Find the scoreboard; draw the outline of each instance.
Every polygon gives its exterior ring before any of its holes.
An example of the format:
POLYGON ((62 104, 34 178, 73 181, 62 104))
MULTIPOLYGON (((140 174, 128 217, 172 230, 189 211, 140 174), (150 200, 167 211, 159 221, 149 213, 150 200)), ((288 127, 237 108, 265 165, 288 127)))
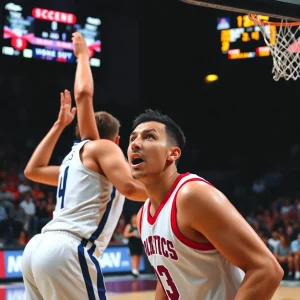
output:
MULTIPOLYGON (((218 18, 217 23, 217 29, 220 33, 221 51, 222 55, 225 55, 229 60, 244 59, 259 57, 267 57, 271 55, 270 49, 266 44, 262 33, 259 26, 255 25, 248 17, 247 15, 238 15, 233 17, 226 17, 218 18)), ((271 25, 264 26, 270 41, 271 46, 276 43, 276 26, 271 25)), ((261 20, 268 21, 269 17, 265 16, 260 16, 261 20)))
POLYGON ((2 51, 2 55, 17 56, 31 59, 32 58, 67 63, 72 63, 76 62, 76 58, 73 53, 72 33, 76 31, 81 32, 87 43, 90 53, 90 65, 98 68, 101 64, 100 56, 101 52, 101 47, 100 30, 101 20, 97 17, 77 15, 71 12, 59 11, 43 7, 27 5, 22 6, 10 2, 5 5, 4 14, 3 42, 2 51))

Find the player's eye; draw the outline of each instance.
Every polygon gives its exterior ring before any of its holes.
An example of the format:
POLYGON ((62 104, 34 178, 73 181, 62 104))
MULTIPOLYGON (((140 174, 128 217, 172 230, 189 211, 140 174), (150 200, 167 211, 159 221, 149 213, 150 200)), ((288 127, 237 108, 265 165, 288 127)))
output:
POLYGON ((154 139, 154 136, 152 134, 148 134, 146 137, 147 140, 152 139, 154 139))

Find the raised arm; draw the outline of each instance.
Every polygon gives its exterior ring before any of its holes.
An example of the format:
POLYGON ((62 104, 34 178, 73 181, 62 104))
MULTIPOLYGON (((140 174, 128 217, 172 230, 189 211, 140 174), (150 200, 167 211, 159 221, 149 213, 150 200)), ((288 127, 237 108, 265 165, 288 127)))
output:
POLYGON ((178 194, 177 207, 177 214, 181 214, 181 217, 188 216, 188 221, 192 229, 201 233, 214 245, 219 252, 233 264, 241 269, 245 272, 245 277, 237 293, 235 300, 271 299, 281 281, 283 275, 283 271, 273 255, 255 232, 224 195, 216 189, 204 183, 198 182, 190 182, 181 188, 178 194))
POLYGON ((55 146, 64 128, 72 122, 75 116, 76 112, 76 108, 71 108, 71 97, 69 91, 65 91, 60 95, 61 99, 61 103, 59 115, 57 120, 44 138, 37 147, 31 157, 24 171, 24 175, 30 180, 45 184, 56 186, 58 185, 59 170, 59 166, 50 166, 48 165, 53 152, 55 146))
POLYGON ((129 166, 126 160, 120 147, 111 141, 103 139, 104 140, 100 140, 88 143, 85 147, 86 150, 87 146, 95 159, 100 166, 105 175, 111 183, 115 186, 117 190, 127 198, 131 200, 140 201, 145 201, 148 197, 145 187, 141 183, 137 181, 132 178, 129 166))
POLYGON ((74 49, 74 55, 78 58, 75 78, 74 87, 74 93, 77 110, 77 114, 78 126, 81 140, 88 139, 95 140, 100 138, 98 132, 94 115, 93 103, 94 85, 93 78, 89 62, 90 57, 90 53, 87 46, 85 41, 81 33, 75 31, 72 38, 74 49))

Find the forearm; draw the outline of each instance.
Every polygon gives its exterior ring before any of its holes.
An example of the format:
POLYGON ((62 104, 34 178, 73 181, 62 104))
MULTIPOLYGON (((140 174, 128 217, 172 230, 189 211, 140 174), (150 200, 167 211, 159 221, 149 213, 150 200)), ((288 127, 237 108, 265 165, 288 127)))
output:
POLYGON ((250 270, 246 272, 246 274, 242 283, 234 300, 251 300, 256 299, 267 300, 271 300, 274 294, 280 283, 282 276, 279 276, 278 273, 276 275, 276 270, 262 268, 260 269, 250 270))
POLYGON ((75 78, 74 89, 75 99, 76 101, 76 97, 83 93, 92 95, 93 96, 94 91, 94 87, 93 78, 89 62, 89 57, 86 55, 82 55, 78 57, 78 59, 75 78))
POLYGON ((90 139, 95 140, 100 138, 99 135, 95 119, 93 105, 93 101, 94 87, 93 78, 91 70, 89 63, 89 57, 86 55, 82 55, 78 57, 78 60, 75 78, 74 89, 75 98, 77 109, 77 116, 79 131, 81 139, 90 139))
POLYGON ((158 280, 155 294, 155 300, 166 300, 167 298, 165 293, 159 281, 158 280))
POLYGON ((142 202, 147 200, 148 196, 146 189, 144 186, 144 185, 137 181, 134 181, 133 185, 131 190, 130 188, 127 194, 128 195, 125 195, 127 199, 135 201, 140 201, 142 202))
POLYGON ((29 173, 36 168, 43 167, 48 165, 55 146, 61 134, 65 127, 57 122, 56 121, 48 133, 40 143, 35 150, 30 159, 25 169, 24 174, 29 173))

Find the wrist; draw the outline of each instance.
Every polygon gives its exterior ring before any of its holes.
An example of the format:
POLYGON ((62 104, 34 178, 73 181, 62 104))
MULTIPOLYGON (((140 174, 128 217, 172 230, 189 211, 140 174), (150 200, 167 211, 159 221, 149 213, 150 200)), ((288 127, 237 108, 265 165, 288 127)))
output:
POLYGON ((89 60, 90 58, 90 57, 89 53, 82 53, 80 54, 79 54, 77 58, 79 59, 77 60, 89 60))
POLYGON ((54 128, 63 130, 66 126, 66 124, 65 124, 59 120, 57 120, 54 124, 53 126, 54 128))

